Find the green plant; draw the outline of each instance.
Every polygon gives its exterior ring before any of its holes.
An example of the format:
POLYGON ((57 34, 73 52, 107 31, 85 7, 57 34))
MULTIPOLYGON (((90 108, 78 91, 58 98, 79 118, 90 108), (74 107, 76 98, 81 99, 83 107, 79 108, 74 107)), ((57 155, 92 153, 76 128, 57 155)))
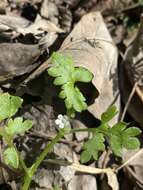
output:
POLYGON ((81 155, 81 162, 84 163, 89 161, 92 157, 93 157, 96 161, 98 157, 98 153, 105 150, 105 140, 106 140, 111 149, 116 156, 121 156, 121 155, 123 148, 128 149, 135 149, 139 148, 140 144, 139 140, 135 137, 141 133, 141 131, 139 128, 135 127, 133 127, 127 128, 127 124, 124 122, 119 122, 112 126, 112 128, 109 124, 109 121, 112 120, 117 113, 116 107, 115 106, 111 106, 113 107, 108 108, 106 112, 104 112, 101 116, 101 123, 99 127, 91 129, 87 129, 92 133, 92 138, 87 141, 83 146, 83 151, 81 155))
POLYGON ((22 99, 20 97, 12 96, 7 93, 3 93, 5 94, 0 94, 0 121, 2 121, 6 119, 8 119, 5 125, 5 126, 0 128, 0 135, 5 143, 6 145, 6 147, 4 153, 4 162, 8 165, 16 169, 19 167, 19 156, 15 147, 13 143, 14 137, 19 134, 23 134, 32 127, 32 122, 28 120, 23 121, 23 118, 19 117, 18 117, 14 119, 11 118, 18 110, 22 103, 22 99))
MULTIPOLYGON (((134 127, 127 128, 127 124, 123 122, 119 122, 111 127, 108 122, 118 113, 115 106, 110 107, 106 112, 101 115, 101 124, 97 128, 79 129, 70 129, 69 124, 70 126, 69 118, 60 114, 55 122, 59 127, 58 133, 45 147, 43 151, 33 164, 28 168, 25 163, 20 154, 13 143, 14 139, 17 135, 24 135, 32 126, 32 122, 28 120, 24 120, 20 117, 13 118, 15 114, 21 106, 23 101, 20 97, 10 95, 7 93, 0 93, 0 121, 4 121, 5 125, 0 128, 0 135, 4 142, 6 146, 3 154, 4 156, 4 161, 7 165, 16 169, 21 168, 24 172, 24 182, 21 189, 24 190, 28 190, 34 174, 41 163, 59 140, 64 137, 65 134, 78 132, 81 131, 87 131, 92 133, 92 138, 85 142, 81 156, 81 162, 83 163, 87 162, 92 158, 96 160, 98 157, 98 153, 105 150, 105 140, 107 141, 115 155, 120 156, 123 148, 134 149, 139 147, 140 143, 136 136, 142 132, 138 128, 134 127)), ((75 115, 75 111, 80 112, 87 108, 86 100, 75 83, 79 81, 82 82, 90 82, 93 76, 87 69, 80 67, 74 67, 73 63, 72 58, 63 55, 59 53, 54 53, 52 56, 52 60, 53 64, 49 70, 48 68, 48 73, 52 76, 56 78, 53 83, 56 85, 61 85, 60 97, 64 99, 67 110, 67 113, 71 116, 75 115)))
POLYGON ((48 74, 53 77, 55 77, 54 84, 55 85, 61 85, 61 91, 59 95, 60 98, 64 99, 67 110, 67 114, 71 116, 73 116, 75 115, 75 111, 80 112, 84 110, 86 110, 87 106, 85 97, 83 95, 79 89, 75 84, 77 82, 83 82, 87 83, 91 81, 93 77, 92 73, 90 72, 86 69, 82 67, 74 67, 73 59, 69 56, 65 56, 60 53, 55 53, 57 52, 53 53, 51 59, 53 64, 51 68, 49 69, 48 70, 48 74))

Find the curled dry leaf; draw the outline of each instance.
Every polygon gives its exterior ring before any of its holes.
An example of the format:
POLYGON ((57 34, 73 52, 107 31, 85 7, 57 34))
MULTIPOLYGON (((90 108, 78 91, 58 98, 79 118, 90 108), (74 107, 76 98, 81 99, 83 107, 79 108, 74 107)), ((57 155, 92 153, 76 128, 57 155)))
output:
POLYGON ((0 32, 5 32, 11 30, 17 32, 18 34, 22 34, 25 35, 30 33, 34 35, 35 37, 39 37, 39 35, 43 35, 46 31, 47 32, 49 33, 45 36, 46 40, 46 43, 48 40, 48 46, 49 48, 49 44, 53 44, 53 43, 57 37, 57 33, 65 32, 53 23, 50 21, 43 18, 39 15, 37 15, 36 20, 33 22, 28 21, 28 20, 21 17, 12 16, 4 15, 0 15, 0 32))
POLYGON ((25 28, 21 28, 17 29, 18 32, 23 34, 24 35, 30 33, 34 34, 35 35, 43 34, 45 32, 58 32, 56 33, 64 32, 63 30, 58 27, 53 23, 47 20, 42 18, 42 17, 39 16, 41 15, 37 15, 37 17, 34 23, 33 23, 27 27, 25 28))
POLYGON ((99 12, 94 12, 86 15, 82 18, 62 44, 61 50, 63 53, 73 57, 76 66, 82 66, 90 70, 94 75, 93 81, 92 82, 94 86, 98 89, 100 95, 99 96, 92 105, 90 105, 88 109, 95 117, 99 119, 102 113, 112 104, 116 104, 118 111, 119 109, 119 93, 117 77, 117 50, 112 40, 108 31, 101 15, 99 12))

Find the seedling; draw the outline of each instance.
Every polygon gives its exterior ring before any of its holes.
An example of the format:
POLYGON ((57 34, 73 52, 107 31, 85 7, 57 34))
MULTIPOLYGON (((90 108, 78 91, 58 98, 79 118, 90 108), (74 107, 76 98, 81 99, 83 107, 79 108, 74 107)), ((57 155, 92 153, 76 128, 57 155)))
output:
POLYGON ((25 120, 21 117, 17 117, 13 119, 15 114, 21 106, 23 101, 20 97, 10 95, 7 93, 0 93, 0 121, 5 121, 5 126, 0 128, 0 135, 6 145, 3 155, 5 164, 16 169, 23 169, 24 173, 24 182, 20 190, 28 190, 34 174, 41 163, 59 140, 64 137, 65 134, 71 133, 75 133, 81 131, 87 131, 92 133, 92 138, 87 141, 83 146, 83 151, 81 155, 81 162, 84 163, 88 162, 91 158, 97 160, 99 153, 105 150, 105 140, 107 141, 112 150, 115 155, 120 156, 123 148, 130 149, 135 149, 139 147, 141 142, 135 137, 141 133, 141 132, 138 128, 134 127, 127 128, 127 124, 124 122, 119 122, 111 127, 109 123, 115 116, 117 112, 115 105, 111 107, 105 112, 101 115, 101 125, 95 128, 81 129, 71 129, 69 126, 70 124, 68 116, 70 116, 74 116, 76 112, 81 112, 87 108, 86 100, 85 98, 76 85, 76 82, 90 82, 94 76, 87 69, 80 67, 74 67, 73 59, 69 56, 65 56, 59 53, 53 53, 52 58, 52 62, 53 64, 49 70, 48 68, 48 74, 53 77, 55 77, 54 84, 61 86, 60 98, 64 99, 65 105, 67 109, 67 116, 65 115, 63 116, 60 114, 55 122, 59 127, 58 133, 53 140, 46 145, 43 151, 32 166, 28 168, 25 163, 20 154, 16 148, 13 142, 14 138, 18 135, 24 135, 32 126, 32 122, 29 120, 25 120))

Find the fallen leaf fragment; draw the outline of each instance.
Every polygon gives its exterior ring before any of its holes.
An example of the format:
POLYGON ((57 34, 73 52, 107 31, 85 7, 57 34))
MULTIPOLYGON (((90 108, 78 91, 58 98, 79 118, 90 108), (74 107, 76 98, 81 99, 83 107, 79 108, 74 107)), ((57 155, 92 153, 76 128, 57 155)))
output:
POLYGON ((119 190, 119 184, 117 179, 117 175, 112 171, 108 171, 107 174, 108 182, 109 186, 113 189, 111 190, 119 190))

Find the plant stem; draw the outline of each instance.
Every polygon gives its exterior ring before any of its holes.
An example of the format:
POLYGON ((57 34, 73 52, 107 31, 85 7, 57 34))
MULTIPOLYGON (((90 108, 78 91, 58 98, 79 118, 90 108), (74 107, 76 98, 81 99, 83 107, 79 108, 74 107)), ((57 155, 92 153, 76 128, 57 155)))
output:
POLYGON ((28 169, 25 163, 21 157, 19 153, 18 152, 19 156, 19 160, 24 171, 24 172, 28 174, 28 169))
POLYGON ((41 153, 39 157, 36 161, 28 170, 28 175, 26 172, 26 175, 24 179, 24 183, 21 190, 28 190, 32 180, 33 175, 34 175, 42 161, 44 160, 47 155, 53 148, 56 143, 64 136, 67 131, 65 129, 61 129, 54 139, 50 142, 48 143, 47 144, 45 148, 42 153, 41 153))
POLYGON ((96 130, 96 128, 82 128, 78 129, 72 129, 71 128, 70 133, 81 132, 95 132, 96 130))
POLYGON ((96 133, 97 132, 102 133, 106 136, 110 135, 108 134, 109 133, 104 130, 97 127, 98 128, 86 128, 74 129, 70 130, 70 133, 81 132, 89 132, 96 133))
POLYGON ((28 190, 32 180, 32 179, 26 172, 26 175, 24 179, 24 183, 21 189, 22 190, 28 190))

